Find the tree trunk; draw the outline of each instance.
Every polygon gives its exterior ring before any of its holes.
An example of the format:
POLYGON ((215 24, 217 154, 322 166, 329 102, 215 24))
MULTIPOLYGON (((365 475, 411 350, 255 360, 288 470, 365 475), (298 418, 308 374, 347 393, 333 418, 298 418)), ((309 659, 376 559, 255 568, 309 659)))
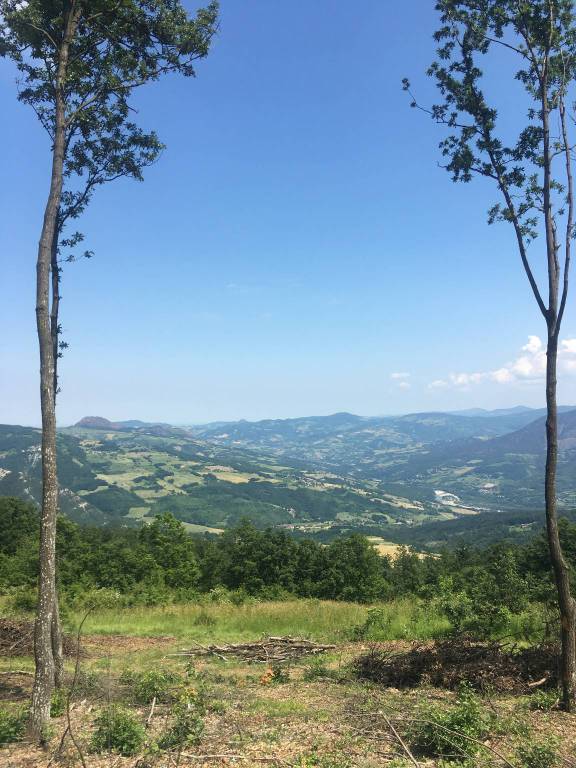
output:
POLYGON ((76 2, 72 0, 60 48, 55 90, 55 116, 51 179, 38 250, 36 276, 36 312, 40 359, 40 385, 42 424, 42 502, 40 542, 38 605, 34 636, 35 676, 32 697, 29 727, 31 738, 41 743, 45 743, 50 717, 50 707, 55 678, 53 639, 58 633, 55 550, 58 501, 58 486, 56 444, 55 383, 55 361, 50 312, 50 281, 53 249, 61 200, 66 143, 65 84, 70 44, 74 36, 80 12, 76 2))
MULTIPOLYGON (((52 342, 54 371, 53 382, 54 406, 56 406, 58 387, 59 333, 60 274, 58 263, 58 245, 60 229, 57 221, 53 234, 51 257, 51 313, 50 322, 52 342)), ((64 664, 63 654, 62 633, 57 589, 55 590, 54 605, 51 633, 52 651, 54 663, 54 682, 56 688, 61 688, 63 684, 64 664)))
POLYGON ((556 583, 561 622, 561 667, 560 672, 562 687, 562 704, 565 711, 573 711, 575 705, 576 687, 576 603, 571 594, 569 568, 562 551, 558 527, 556 493, 556 478, 558 451, 557 398, 557 359, 558 337, 557 329, 549 325, 547 348, 546 389, 547 418, 546 423, 546 440, 547 446, 545 480, 545 498, 547 531, 550 554, 556 583))
POLYGON ((55 593, 54 608, 52 616, 51 635, 51 645, 54 664, 54 686, 58 689, 63 688, 64 668, 63 643, 62 638, 62 630, 59 607, 59 600, 56 588, 55 593))
POLYGON ((38 606, 34 637, 35 661, 36 665, 30 719, 31 734, 37 741, 43 741, 50 716, 50 702, 54 684, 55 668, 52 647, 52 633, 56 603, 55 554, 58 495, 56 444, 56 423, 54 389, 54 360, 49 307, 49 288, 52 242, 62 186, 62 172, 64 152, 64 132, 62 123, 61 138, 57 135, 54 148, 51 184, 38 251, 37 268, 37 290, 36 311, 40 358, 40 384, 42 423, 42 506, 40 540, 40 557, 38 606))

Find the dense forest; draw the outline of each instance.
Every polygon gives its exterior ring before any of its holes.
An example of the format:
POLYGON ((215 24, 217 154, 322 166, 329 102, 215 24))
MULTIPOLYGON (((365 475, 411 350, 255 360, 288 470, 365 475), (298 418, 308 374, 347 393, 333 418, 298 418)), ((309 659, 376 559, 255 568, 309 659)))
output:
MULTIPOLYGON (((553 580, 544 532, 525 544, 501 543, 480 549, 465 545, 426 556, 404 547, 394 558, 379 555, 368 539, 358 534, 340 537, 325 545, 306 539, 294 539, 287 532, 272 528, 259 530, 248 520, 218 536, 192 536, 174 516, 165 513, 141 529, 81 527, 65 518, 60 519, 57 545, 60 585, 64 606, 79 609, 108 601, 123 606, 192 602, 204 596, 215 601, 226 599, 239 605, 247 599, 286 600, 297 597, 368 603, 385 602, 407 597, 433 604, 445 614, 454 628, 482 637, 505 634, 531 606, 526 632, 543 632, 546 617, 553 602, 553 580)), ((9 595, 14 607, 33 610, 36 602, 38 514, 34 507, 15 498, 5 497, 0 499, 0 589, 9 595)), ((562 521, 562 541, 569 560, 576 566, 576 525, 562 521)))

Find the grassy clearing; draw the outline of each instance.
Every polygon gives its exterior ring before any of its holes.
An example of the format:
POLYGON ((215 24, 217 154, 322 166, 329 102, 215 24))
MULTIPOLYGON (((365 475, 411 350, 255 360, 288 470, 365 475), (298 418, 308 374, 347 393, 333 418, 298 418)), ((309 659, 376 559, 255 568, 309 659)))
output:
MULTIPOLYGON (((406 600, 373 607, 311 600, 233 605, 227 604, 185 605, 96 612, 87 623, 82 669, 71 712, 74 731, 91 768, 134 768, 137 756, 126 757, 113 753, 89 754, 94 725, 109 701, 126 710, 141 728, 150 715, 152 688, 134 687, 135 673, 171 673, 176 681, 165 700, 159 695, 146 739, 157 743, 171 721, 174 693, 202 690, 207 705, 202 717, 204 728, 198 743, 188 744, 180 766, 218 768, 235 764, 253 768, 266 763, 296 768, 381 768, 407 765, 381 713, 390 717, 405 739, 412 745, 414 729, 409 720, 426 715, 442 723, 454 721, 456 694, 427 687, 409 690, 389 689, 356 679, 349 664, 367 645, 348 641, 351 627, 364 625, 371 609, 378 609, 380 636, 407 639, 430 636, 443 621, 423 605, 406 600), (244 660, 201 657, 191 660, 174 654, 190 640, 222 642, 254 638, 266 634, 300 634, 339 644, 335 650, 316 659, 302 659, 285 666, 286 680, 271 682, 264 664, 247 664, 244 660), (171 634, 175 639, 154 638, 171 634)), ((554 763, 518 762, 518 746, 535 751, 550 736, 556 739, 567 766, 576 749, 576 717, 550 710, 551 702, 541 696, 535 708, 531 699, 493 696, 479 703, 479 717, 490 722, 489 743, 520 768, 554 763)), ((65 715, 54 715, 53 738, 48 753, 19 741, 0 751, 0 764, 43 768, 52 759, 66 725, 65 715)), ((11 686, 5 693, 5 708, 11 713, 21 711, 29 699, 32 677, 16 673, 2 680, 11 686)), ((31 658, 13 658, 0 661, 0 670, 32 670, 31 658)), ((60 763, 75 768, 81 764, 69 738, 60 763)), ((468 765, 488 768, 491 756, 481 750, 468 765)), ((448 765, 440 759, 418 755, 419 765, 435 768, 448 765)), ((67 662, 68 680, 72 675, 73 659, 67 662)), ((157 767, 170 764, 162 755, 157 767)), ((389 648, 405 647, 403 642, 389 648)))
POLYGON ((86 634, 119 634, 131 636, 162 636, 171 635, 180 639, 190 638, 199 642, 214 641, 239 641, 253 639, 267 634, 278 635, 301 635, 327 640, 341 639, 346 629, 362 623, 367 615, 365 607, 354 604, 310 600, 306 601, 266 602, 236 606, 229 604, 190 604, 161 607, 142 607, 118 610, 114 609, 98 611, 90 616, 85 626, 86 634))
MULTIPOLYGON (((251 603, 240 606, 228 604, 191 604, 162 607, 139 607, 130 609, 97 611, 90 616, 85 626, 85 632, 89 634, 118 634, 149 637, 170 635, 180 639, 190 639, 201 643, 218 641, 229 642, 249 640, 266 635, 290 635, 308 637, 327 642, 341 642, 350 638, 352 630, 366 622, 369 607, 351 603, 311 600, 295 600, 293 601, 251 603)), ((378 640, 412 639, 426 639, 437 636, 448 629, 446 620, 429 608, 425 609, 413 601, 404 600, 380 605, 378 640)))

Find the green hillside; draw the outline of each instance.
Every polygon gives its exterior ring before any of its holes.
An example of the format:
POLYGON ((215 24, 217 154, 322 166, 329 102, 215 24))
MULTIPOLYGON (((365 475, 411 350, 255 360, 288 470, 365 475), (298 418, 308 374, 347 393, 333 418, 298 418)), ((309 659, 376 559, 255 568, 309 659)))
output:
MULTIPOLYGON (((137 526, 167 511, 196 531, 220 532, 247 517, 260 527, 275 525, 324 540, 353 529, 394 542, 432 545, 444 541, 449 531, 485 537, 487 529, 479 518, 505 510, 529 516, 540 509, 544 455, 543 422, 540 418, 512 429, 540 412, 523 410, 494 415, 416 414, 394 418, 366 419, 349 414, 308 418, 187 428, 136 421, 114 423, 92 416, 59 433, 59 465, 62 511, 78 523, 137 526), (449 520, 457 525, 442 529, 449 520)), ((36 501, 41 497, 38 429, 0 425, 0 493, 36 501)), ((567 510, 576 500, 573 478, 576 467, 576 411, 562 412, 559 499, 567 510)))

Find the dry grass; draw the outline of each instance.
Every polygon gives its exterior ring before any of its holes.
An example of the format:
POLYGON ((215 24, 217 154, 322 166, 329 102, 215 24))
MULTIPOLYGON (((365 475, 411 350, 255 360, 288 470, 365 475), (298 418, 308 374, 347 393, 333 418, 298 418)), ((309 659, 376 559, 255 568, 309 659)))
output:
MULTIPOLYGON (((403 734, 407 734, 406 720, 416 712, 423 699, 438 704, 450 703, 453 695, 432 689, 402 692, 359 683, 349 678, 342 682, 322 676, 306 681, 304 672, 320 662, 299 663, 289 667, 289 681, 283 684, 262 684, 264 666, 202 658, 194 665, 208 692, 208 710, 201 745, 187 748, 178 766, 243 766, 251 768, 265 764, 295 768, 376 768, 401 765, 402 750, 382 714, 392 719, 403 734)), ((122 670, 160 668, 185 673, 183 660, 169 655, 176 647, 168 641, 131 638, 128 644, 120 638, 109 638, 105 647, 98 638, 88 638, 90 654, 83 664, 102 678, 107 691, 98 698, 84 696, 75 702, 72 712, 74 732, 89 768, 136 768, 137 758, 90 754, 88 750, 94 716, 107 697, 117 699, 123 695, 117 681, 122 670)), ((504 733, 492 736, 488 744, 509 756, 531 728, 541 738, 557 734, 567 757, 575 750, 576 718, 555 712, 541 713, 529 712, 520 699, 501 698, 488 700, 485 705, 499 714, 504 733)), ((65 724, 65 717, 54 719, 55 734, 48 754, 26 744, 11 745, 0 752, 0 764, 15 768, 45 768, 53 754, 65 724)), ((325 668, 343 675, 360 647, 350 643, 322 661, 325 668)), ((151 740, 166 726, 168 705, 158 705, 148 734, 151 740)), ((59 765, 80 766, 78 754, 68 740, 59 765)), ((175 756, 157 755, 153 764, 157 768, 175 766, 175 756)), ((144 722, 148 718, 150 706, 133 709, 144 722)), ((418 763, 424 768, 431 768, 440 764, 420 758, 418 763)), ((490 763, 479 760, 477 768, 486 768, 490 763)), ((24 690, 20 699, 24 701, 29 690, 24 690)))
MULTIPOLYGON (((83 672, 98 679, 96 690, 78 692, 72 711, 72 726, 89 768, 137 768, 137 758, 90 754, 88 749, 95 715, 107 700, 126 700, 126 692, 119 683, 120 674, 127 669, 144 671, 165 669, 185 676, 189 659, 172 655, 191 640, 211 632, 211 639, 222 642, 255 639, 264 634, 303 634, 322 640, 339 642, 337 650, 316 659, 298 661, 286 667, 290 679, 283 683, 271 683, 265 666, 204 656, 193 661, 194 675, 190 685, 202 684, 207 690, 208 707, 203 738, 198 747, 188 747, 177 764, 175 755, 153 754, 152 768, 241 766, 247 768, 266 765, 294 768, 401 768, 402 750, 383 716, 390 717, 405 737, 409 731, 407 721, 423 702, 441 706, 451 703, 454 694, 430 688, 401 691, 355 680, 349 670, 353 659, 368 648, 368 644, 343 639, 351 625, 363 622, 367 609, 361 606, 313 601, 266 603, 236 607, 230 605, 192 606, 99 613, 92 618, 84 642, 83 672), (193 624, 204 611, 216 619, 215 626, 193 624)), ((522 697, 503 696, 487 698, 484 706, 497 714, 502 727, 490 737, 489 744, 509 757, 530 732, 543 739, 556 734, 567 759, 576 752, 576 717, 554 712, 531 712, 522 697)), ((23 742, 0 749, 0 765, 9 768, 47 768, 65 726, 65 716, 54 719, 54 736, 47 754, 23 742)), ((30 693, 30 675, 0 675, 6 701, 14 707, 25 705, 30 693)), ((82 768, 74 745, 68 740, 59 762, 51 762, 53 767, 82 768)), ((168 705, 157 705, 149 733, 151 742, 167 724, 168 705)), ((0 660, 0 671, 33 669, 30 658, 0 660)), ((150 712, 150 705, 132 709, 144 723, 150 712)), ((381 645, 390 649, 409 648, 407 639, 381 645)), ((431 768, 441 764, 419 758, 420 768, 431 768)), ((487 768, 488 762, 478 761, 478 768, 487 768)))

